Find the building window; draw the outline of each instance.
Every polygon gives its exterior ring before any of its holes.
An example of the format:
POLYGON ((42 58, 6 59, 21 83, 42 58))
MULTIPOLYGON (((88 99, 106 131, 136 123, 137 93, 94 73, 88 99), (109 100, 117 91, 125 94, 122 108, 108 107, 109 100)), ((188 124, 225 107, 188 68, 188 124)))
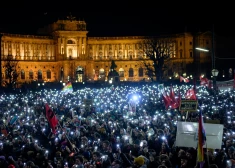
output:
POLYGON ((42 71, 40 70, 38 70, 38 80, 42 80, 42 71))
POLYGON ((190 42, 190 45, 192 45, 192 42, 190 42))
POLYGON ((60 30, 64 30, 65 29, 65 25, 64 24, 60 24, 59 27, 60 30))
POLYGON ((139 77, 143 77, 143 68, 141 68, 143 67, 139 68, 139 77))
POLYGON ((130 68, 129 71, 129 77, 134 77, 134 72, 133 68, 130 68))
POLYGON ((82 30, 86 30, 86 25, 84 24, 82 24, 82 30))
POLYGON ((21 70, 21 79, 25 79, 25 74, 24 70, 21 70))
POLYGON ((192 51, 190 51, 190 52, 190 56, 192 59, 193 55, 192 51))
POLYGON ((180 58, 184 57, 183 56, 183 51, 181 49, 180 54, 180 58))
POLYGON ((77 25, 77 30, 82 30, 82 25, 80 24, 77 25))
POLYGON ((33 71, 31 69, 29 72, 29 79, 33 79, 33 71))
POLYGON ((47 79, 51 79, 51 71, 49 70, 47 70, 47 79))
POLYGON ((119 77, 124 77, 124 70, 125 69, 121 68, 119 70, 119 77))
POLYGON ((180 42, 180 46, 182 46, 182 42, 180 42))

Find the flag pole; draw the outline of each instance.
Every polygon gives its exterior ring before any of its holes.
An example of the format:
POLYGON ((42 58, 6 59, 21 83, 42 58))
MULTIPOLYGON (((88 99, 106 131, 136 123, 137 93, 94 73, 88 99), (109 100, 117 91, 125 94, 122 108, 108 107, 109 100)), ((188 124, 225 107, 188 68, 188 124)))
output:
MULTIPOLYGON (((65 131, 65 135, 72 148, 73 150, 74 148, 71 142, 66 133, 65 131)), ((60 124, 59 120, 58 119, 58 124, 63 131, 63 128, 60 124)), ((57 118, 56 114, 57 113, 53 112, 54 116, 53 114, 53 118, 55 116, 57 118)), ((77 150, 79 151, 78 148, 77 150)), ((76 147, 75 148, 76 150, 76 147)))
POLYGON ((206 146, 206 150, 207 158, 208 162, 207 160, 208 164, 208 167, 210 167, 209 156, 208 154, 207 141, 205 142, 206 146))
MULTIPOLYGON (((77 149, 78 152, 79 150, 75 147, 73 147, 73 146, 69 138, 66 133, 67 132, 64 133, 72 148, 73 150, 74 148, 77 149)), ((63 128, 60 123, 59 121, 58 124, 63 131, 63 128)), ((56 115, 55 114, 55 116, 56 116, 56 115)))
POLYGON ((195 167, 197 167, 198 163, 198 142, 196 148, 197 153, 196 158, 196 163, 195 167))
POLYGON ((189 113, 187 110, 185 120, 185 123, 188 117, 188 113, 189 113))

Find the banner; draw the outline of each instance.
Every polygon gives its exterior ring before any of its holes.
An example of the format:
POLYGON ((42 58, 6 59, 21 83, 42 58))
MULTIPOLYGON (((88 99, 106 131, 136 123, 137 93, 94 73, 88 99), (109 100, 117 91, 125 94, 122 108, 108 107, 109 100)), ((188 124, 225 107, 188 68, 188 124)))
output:
MULTIPOLYGON (((177 132, 175 146, 184 147, 190 147, 197 148, 198 138, 198 123, 196 122, 178 122, 177 125, 177 132)), ((221 149, 222 143, 223 127, 225 127, 221 124, 212 124, 204 123, 204 127, 206 134, 206 145, 202 146, 205 148, 217 149, 221 149)))
POLYGON ((219 90, 224 90, 233 89, 234 87, 234 79, 227 81, 216 81, 216 86, 217 86, 219 90))

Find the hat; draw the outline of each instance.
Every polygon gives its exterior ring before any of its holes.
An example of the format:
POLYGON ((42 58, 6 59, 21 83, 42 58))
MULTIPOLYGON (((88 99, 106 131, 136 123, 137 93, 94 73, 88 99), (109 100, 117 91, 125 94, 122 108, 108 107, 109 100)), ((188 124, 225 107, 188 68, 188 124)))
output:
POLYGON ((140 157, 138 157, 134 159, 134 163, 140 165, 138 166, 142 166, 144 163, 144 158, 139 156, 140 157))
POLYGON ((1 155, 3 156, 0 156, 0 159, 5 160, 5 156, 1 155))

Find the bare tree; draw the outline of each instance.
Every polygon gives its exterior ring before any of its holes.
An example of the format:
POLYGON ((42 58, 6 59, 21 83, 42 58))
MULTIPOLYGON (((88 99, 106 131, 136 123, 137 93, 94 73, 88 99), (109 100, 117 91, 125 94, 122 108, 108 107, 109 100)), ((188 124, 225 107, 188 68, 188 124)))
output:
POLYGON ((8 55, 4 61, 3 60, 3 65, 5 69, 5 77, 4 84, 6 87, 12 89, 10 88, 15 88, 18 76, 19 76, 19 73, 17 71, 17 66, 19 61, 14 59, 12 55, 8 55))
POLYGON ((168 69, 168 68, 166 65, 166 64, 169 60, 169 59, 173 54, 173 49, 174 43, 171 39, 167 38, 149 38, 145 40, 144 39, 143 46, 144 57, 142 58, 141 59, 146 71, 146 73, 151 80, 154 81, 154 79, 158 81, 161 81, 163 78, 164 71, 168 69))

